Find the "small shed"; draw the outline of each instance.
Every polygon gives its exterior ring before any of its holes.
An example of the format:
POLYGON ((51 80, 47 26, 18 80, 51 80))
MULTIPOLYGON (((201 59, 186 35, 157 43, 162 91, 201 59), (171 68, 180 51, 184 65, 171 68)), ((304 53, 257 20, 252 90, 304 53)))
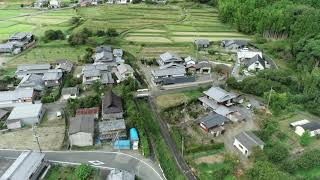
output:
POLYGON ((63 88, 61 92, 62 97, 64 97, 62 98, 66 100, 69 99, 74 99, 78 97, 80 92, 79 89, 79 87, 69 87, 67 88, 63 88))
POLYGON ((70 120, 69 135, 69 140, 71 145, 80 146, 80 147, 87 146, 91 146, 93 145, 94 127, 94 118, 93 116, 81 115, 82 116, 77 116, 73 118, 70 120))
POLYGON ((234 147, 236 147, 240 152, 246 156, 248 156, 252 153, 253 147, 258 147, 261 149, 263 149, 265 144, 261 139, 256 136, 256 135, 249 131, 244 131, 246 132, 241 132, 241 133, 235 136, 234 143, 233 142, 234 147))

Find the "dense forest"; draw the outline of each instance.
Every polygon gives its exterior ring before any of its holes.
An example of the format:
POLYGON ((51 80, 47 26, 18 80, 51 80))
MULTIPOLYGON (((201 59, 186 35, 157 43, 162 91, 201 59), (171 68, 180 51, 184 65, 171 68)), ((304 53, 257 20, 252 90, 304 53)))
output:
POLYGON ((320 1, 316 0, 221 0, 217 2, 221 21, 234 25, 240 31, 249 34, 255 35, 257 43, 272 41, 279 41, 279 43, 273 43, 273 51, 277 56, 276 58, 284 59, 290 68, 285 70, 268 70, 259 74, 255 77, 246 78, 243 82, 237 83, 232 77, 228 82, 231 87, 242 90, 247 93, 256 94, 254 95, 262 96, 272 88, 276 92, 272 94, 274 100, 271 106, 275 110, 288 109, 294 105, 299 105, 315 114, 320 115, 320 108, 318 108, 320 104, 320 71, 319 67, 320 57, 320 1), (253 89, 250 87, 260 87, 253 89))
MULTIPOLYGON (((278 69, 272 69, 263 71, 259 73, 254 77, 248 77, 239 83, 232 77, 227 80, 227 85, 232 88, 239 90, 245 93, 253 94, 264 98, 266 103, 270 101, 270 107, 274 116, 262 118, 259 123, 260 129, 255 132, 266 144, 265 150, 254 152, 253 158, 254 164, 251 169, 245 171, 246 179, 307 179, 297 175, 297 171, 308 171, 320 166, 320 151, 307 151, 297 156, 291 156, 289 148, 285 144, 284 136, 279 127, 279 119, 291 112, 308 111, 313 114, 320 116, 320 69, 319 65, 320 61, 320 0, 218 0, 217 6, 220 18, 224 22, 232 25, 242 32, 254 36, 254 44, 262 49, 280 62, 284 62, 285 65, 278 69)), ((308 137, 302 138, 300 144, 303 145, 308 137)))

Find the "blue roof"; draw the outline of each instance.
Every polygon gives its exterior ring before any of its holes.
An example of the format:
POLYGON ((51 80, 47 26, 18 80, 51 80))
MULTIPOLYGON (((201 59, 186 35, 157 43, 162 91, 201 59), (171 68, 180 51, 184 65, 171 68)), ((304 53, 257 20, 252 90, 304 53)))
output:
POLYGON ((130 131, 130 139, 133 140, 139 140, 138 134, 136 129, 135 128, 131 128, 130 131))
POLYGON ((119 147, 128 146, 130 147, 131 141, 129 140, 118 140, 116 141, 115 141, 113 145, 116 146, 121 146, 119 147))

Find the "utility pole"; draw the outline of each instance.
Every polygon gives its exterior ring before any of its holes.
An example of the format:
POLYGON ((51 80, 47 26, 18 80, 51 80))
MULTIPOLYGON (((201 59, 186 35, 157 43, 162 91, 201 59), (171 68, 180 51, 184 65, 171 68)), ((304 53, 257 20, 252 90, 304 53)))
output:
POLYGON ((39 136, 37 134, 36 130, 37 126, 33 125, 32 127, 33 135, 35 137, 39 150, 41 154, 42 152, 39 141, 39 136))
POLYGON ((273 89, 272 85, 269 93, 269 94, 267 107, 269 110, 269 105, 271 98, 271 96, 273 89))

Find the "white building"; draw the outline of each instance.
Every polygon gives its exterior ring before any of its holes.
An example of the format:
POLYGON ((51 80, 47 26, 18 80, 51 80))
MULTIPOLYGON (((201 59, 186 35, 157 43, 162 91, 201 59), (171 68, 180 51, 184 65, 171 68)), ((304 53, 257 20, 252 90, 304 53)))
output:
POLYGON ((8 129, 15 129, 20 128, 24 125, 32 125, 40 123, 40 122, 42 119, 45 112, 45 111, 42 104, 28 104, 24 105, 21 105, 14 107, 8 118, 6 122, 8 129))
POLYGON ((119 82, 123 81, 129 78, 129 77, 134 78, 134 71, 132 67, 130 65, 126 64, 121 64, 117 66, 117 70, 115 74, 119 82))
POLYGON ((302 136, 305 132, 309 132, 309 134, 312 138, 313 137, 320 134, 320 123, 318 122, 310 122, 305 124, 299 125, 298 124, 295 128, 295 133, 299 135, 300 136, 302 136))
POLYGON ((234 147, 235 147, 243 154, 248 157, 251 154, 254 147, 258 147, 261 149, 263 149, 265 144, 264 142, 251 132, 247 131, 245 132, 243 132, 235 136, 234 143, 233 142, 234 147))
POLYGON ((248 59, 250 59, 257 55, 258 55, 262 58, 263 58, 262 53, 263 52, 257 51, 252 51, 246 48, 242 49, 237 52, 237 58, 241 60, 248 59))

